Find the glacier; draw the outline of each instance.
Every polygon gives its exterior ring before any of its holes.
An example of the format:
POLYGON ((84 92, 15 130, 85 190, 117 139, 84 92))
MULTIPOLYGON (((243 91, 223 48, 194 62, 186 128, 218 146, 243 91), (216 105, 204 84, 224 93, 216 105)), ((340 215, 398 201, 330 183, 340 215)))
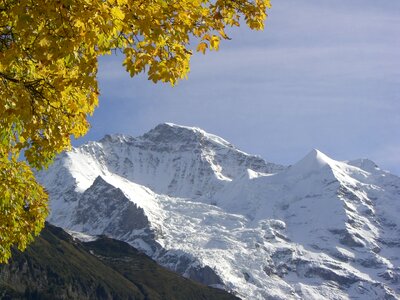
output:
POLYGON ((38 179, 48 190, 50 197, 50 213, 48 221, 67 230, 91 236, 104 234, 127 242, 153 258, 159 263, 185 276, 209 285, 226 289, 244 299, 400 299, 400 178, 381 169, 371 160, 336 161, 315 148, 298 162, 288 167, 268 162, 258 156, 251 155, 237 149, 227 141, 202 129, 165 123, 138 137, 123 135, 108 135, 96 142, 90 142, 60 155, 48 169, 37 174, 38 179))

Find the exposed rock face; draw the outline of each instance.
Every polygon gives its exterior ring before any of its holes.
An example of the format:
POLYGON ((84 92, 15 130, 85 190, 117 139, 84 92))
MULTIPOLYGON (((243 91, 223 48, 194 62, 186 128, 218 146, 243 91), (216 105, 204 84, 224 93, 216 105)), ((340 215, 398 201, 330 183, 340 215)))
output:
POLYGON ((198 129, 163 123, 141 137, 135 138, 121 135, 107 136, 99 142, 91 142, 61 156, 48 171, 38 175, 51 194, 51 214, 49 220, 68 229, 93 234, 104 234, 128 242, 170 269, 201 282, 235 291, 241 297, 247 299, 345 299, 351 298, 374 299, 399 299, 400 254, 400 178, 379 169, 375 163, 364 159, 347 162, 336 161, 317 150, 313 150, 296 164, 286 167, 266 162, 259 157, 246 154, 221 138, 198 129))
POLYGON ((74 230, 85 232, 85 224, 91 224, 92 233, 95 233, 98 227, 98 234, 106 234, 109 232, 124 234, 132 230, 141 230, 149 228, 149 222, 145 214, 143 209, 139 207, 125 196, 121 190, 109 184, 99 176, 95 180, 91 186, 84 193, 80 195, 78 202, 77 209, 72 222, 75 223, 74 230))

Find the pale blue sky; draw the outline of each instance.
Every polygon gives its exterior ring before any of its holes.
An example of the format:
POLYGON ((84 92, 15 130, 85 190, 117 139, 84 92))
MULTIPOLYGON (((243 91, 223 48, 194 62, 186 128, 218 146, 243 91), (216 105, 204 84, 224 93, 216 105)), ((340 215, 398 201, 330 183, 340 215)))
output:
POLYGON ((194 55, 188 80, 182 81, 176 87, 148 82, 145 75, 130 78, 121 65, 119 57, 111 56, 100 59, 99 81, 101 92, 100 105, 91 120, 92 128, 88 135, 73 144, 78 145, 88 140, 96 140, 108 133, 121 133, 139 136, 162 122, 171 122, 184 125, 200 127, 210 132, 221 136, 248 153, 257 154, 269 161, 285 164, 293 164, 315 147, 335 159, 370 158, 383 168, 400 175, 400 1, 396 0, 274 0, 264 32, 253 32, 244 27, 231 32, 232 41, 222 42, 220 52, 194 55))

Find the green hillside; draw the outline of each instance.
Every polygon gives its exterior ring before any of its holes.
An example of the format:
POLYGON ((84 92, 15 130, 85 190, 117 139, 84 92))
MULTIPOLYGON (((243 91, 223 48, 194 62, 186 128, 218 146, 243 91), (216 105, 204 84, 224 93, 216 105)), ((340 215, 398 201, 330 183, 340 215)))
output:
POLYGON ((74 239, 60 228, 47 224, 41 234, 25 252, 14 251, 12 259, 8 265, 0 265, 0 299, 146 299, 179 300, 202 299, 206 300, 217 299, 239 299, 224 291, 205 286, 182 277, 177 274, 159 266, 155 262, 126 243, 104 237, 93 242, 83 243, 74 239))

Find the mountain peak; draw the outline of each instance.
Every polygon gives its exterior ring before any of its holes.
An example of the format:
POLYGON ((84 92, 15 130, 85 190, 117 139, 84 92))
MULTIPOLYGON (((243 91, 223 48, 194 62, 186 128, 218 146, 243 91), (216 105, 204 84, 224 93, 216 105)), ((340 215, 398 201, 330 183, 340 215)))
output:
POLYGON ((180 146, 184 145, 192 148, 199 144, 208 143, 225 147, 234 148, 234 146, 222 138, 213 134, 208 133, 202 129, 197 127, 192 127, 174 124, 175 123, 166 122, 158 125, 141 136, 135 138, 129 135, 123 134, 107 134, 98 142, 102 144, 110 144, 131 143, 135 142, 147 144, 153 144, 167 146, 180 146))
POLYGON ((233 148, 233 147, 230 143, 218 136, 208 133, 201 129, 197 127, 192 127, 179 125, 172 123, 163 123, 158 125, 154 128, 140 137, 139 138, 143 141, 147 142, 151 142, 159 144, 170 145, 174 144, 175 145, 191 145, 193 146, 200 143, 210 142, 213 144, 218 144, 226 147, 233 148))
MULTIPOLYGON (((98 142, 90 142, 68 153, 68 169, 72 175, 74 185, 75 181, 82 192, 88 188, 99 175, 106 177, 111 174, 123 177, 146 187, 157 193, 171 195, 179 197, 190 197, 197 198, 203 196, 205 190, 218 190, 226 183, 240 176, 249 169, 255 172, 264 173, 276 173, 285 167, 267 162, 260 157, 248 154, 239 150, 223 139, 215 135, 210 134, 199 128, 182 126, 171 123, 162 123, 141 136, 134 138, 128 135, 115 134, 106 136, 98 142)), ((48 181, 52 181, 50 176, 48 181)))
POLYGON ((327 164, 330 164, 333 160, 325 154, 319 150, 315 148, 309 152, 303 160, 308 160, 306 161, 317 163, 321 166, 323 166, 327 164))
POLYGON ((291 167, 290 170, 291 173, 299 173, 303 174, 309 172, 319 171, 327 166, 331 166, 336 162, 318 149, 312 149, 305 157, 291 167))
POLYGON ((376 163, 371 160, 363 158, 362 159, 358 159, 350 161, 347 163, 353 166, 357 167, 363 170, 371 173, 375 172, 380 169, 379 168, 376 163))
POLYGON ((123 134, 107 134, 100 140, 98 141, 101 143, 121 143, 132 142, 136 139, 135 138, 129 135, 123 134))

